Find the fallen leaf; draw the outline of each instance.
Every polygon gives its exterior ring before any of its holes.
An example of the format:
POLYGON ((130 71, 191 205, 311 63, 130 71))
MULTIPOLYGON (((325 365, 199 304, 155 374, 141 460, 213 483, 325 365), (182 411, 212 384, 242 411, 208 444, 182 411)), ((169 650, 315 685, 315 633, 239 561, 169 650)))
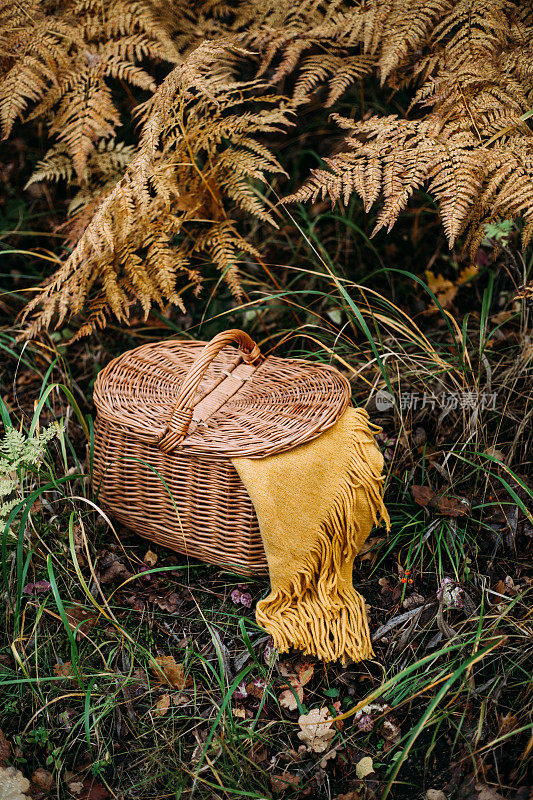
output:
POLYGON ((177 692, 171 695, 171 698, 173 705, 178 706, 190 703, 190 697, 186 694, 181 693, 177 692))
POLYGON ((165 656, 164 655, 155 657, 155 662, 152 666, 152 670, 156 676, 162 681, 175 688, 182 689, 188 686, 192 685, 192 681, 189 677, 185 675, 185 671, 182 664, 178 664, 173 655, 165 656))
POLYGON ((22 590, 24 594, 35 595, 48 593, 52 589, 52 585, 49 581, 41 580, 34 583, 28 583, 22 590))
POLYGON ((356 774, 359 779, 364 779, 368 775, 374 772, 373 761, 371 757, 365 755, 356 765, 356 774))
POLYGON ((505 716, 501 717, 500 722, 499 730, 498 732, 500 736, 504 735, 517 728, 519 724, 517 716, 509 712, 505 716))
POLYGON ((300 778, 296 775, 286 772, 278 775, 271 775, 270 778, 272 789, 275 793, 280 794, 292 787, 298 786, 300 782, 300 778))
POLYGON ((411 489, 415 502, 419 505, 423 507, 427 507, 432 499, 436 496, 432 489, 428 486, 412 485, 411 489))
POLYGON ((443 496, 436 493, 428 486, 413 485, 411 488, 414 500, 419 505, 423 507, 432 507, 440 513, 446 516, 455 517, 460 517, 469 513, 470 509, 470 502, 465 498, 450 496, 443 496))
POLYGON ((246 689, 247 693, 256 699, 261 700, 263 697, 267 684, 264 680, 260 679, 255 679, 246 685, 246 689))
POLYGON ((433 789, 427 789, 425 796, 425 800, 447 800, 445 793, 441 790, 433 789))
POLYGON ((475 788, 478 793, 478 800, 504 800, 503 796, 492 787, 486 784, 479 783, 475 785, 475 788))
POLYGON ((256 742, 251 747, 248 753, 248 758, 254 763, 258 764, 266 761, 268 757, 268 753, 267 748, 263 746, 256 742))
POLYGON ((165 715, 168 710, 170 706, 170 694, 165 694, 158 700, 155 706, 154 714, 161 717, 165 715))
MULTIPOLYGON (((341 705, 341 701, 336 701, 332 704, 337 716, 339 716, 342 714, 341 705)), ((334 726, 336 730, 341 731, 344 727, 344 721, 341 719, 339 719, 334 722, 334 726)))
POLYGON ((77 631, 77 636, 80 633, 86 633, 98 623, 99 617, 98 615, 78 605, 65 609, 65 614, 72 631, 77 631))
POLYGON ((122 563, 117 555, 106 550, 100 557, 100 573, 99 582, 103 585, 119 580, 123 581, 128 579, 132 574, 122 563))
POLYGON ((297 676, 296 669, 294 665, 289 661, 280 661, 278 665, 279 670, 280 674, 284 677, 293 677, 297 676))
POLYGON ((158 606, 163 611, 170 613, 174 613, 184 603, 177 593, 172 593, 166 597, 161 597, 151 593, 148 598, 150 602, 158 606))
POLYGON ((499 450, 492 446, 485 449, 485 454, 499 461, 504 462, 505 460, 505 455, 499 450))
POLYGON ((143 559, 144 563, 150 568, 154 566, 157 562, 158 558, 157 554, 150 549, 148 549, 143 559))
POLYGON ((84 795, 83 796, 84 800, 107 800, 110 796, 110 794, 106 787, 101 784, 89 780, 85 780, 83 786, 84 795))
POLYGON ((415 592, 404 599, 403 603, 403 607, 408 610, 421 606, 425 602, 425 598, 421 595, 415 592))
POLYGON ((338 744, 332 748, 332 749, 325 753, 320 762, 320 767, 325 770, 329 761, 336 758, 338 752, 342 746, 341 744, 338 744))
POLYGON ((458 291, 458 286, 450 280, 445 278, 441 274, 436 275, 430 270, 425 270, 426 278, 429 289, 436 295, 437 299, 443 308, 447 308, 453 301, 458 291))
POLYGON ((53 777, 51 773, 47 770, 43 768, 39 768, 32 774, 31 782, 36 786, 43 791, 48 792, 52 789, 53 783, 53 777))
POLYGON ((327 708, 324 707, 320 709, 312 709, 308 714, 299 716, 298 723, 301 729, 298 733, 299 739, 316 753, 322 753, 329 749, 331 741, 334 737, 336 732, 332 725, 332 718, 327 708))
POLYGON ((506 576, 506 577, 504 582, 506 587, 507 592, 513 595, 517 594, 517 589, 514 583, 513 579, 510 575, 506 576))
POLYGON ((375 550, 378 544, 385 540, 385 537, 370 537, 362 544, 356 555, 361 561, 372 560, 376 559, 377 553, 375 550))
POLYGON ((70 661, 66 661, 68 662, 56 663, 53 667, 53 671, 56 676, 67 679, 71 681, 76 684, 78 683, 78 676, 75 671, 70 661))
POLYGON ((476 278, 479 274, 478 267, 474 264, 470 264, 459 272, 457 283, 461 285, 470 280, 476 278))
POLYGON ((395 746, 401 739, 401 732, 400 728, 396 723, 389 719, 385 719, 381 725, 381 729, 384 739, 383 752, 387 752, 395 746))
POLYGON ((435 506, 438 512, 446 516, 454 517, 455 518, 463 516, 469 513, 470 509, 470 503, 466 498, 456 497, 438 497, 435 506))
POLYGON ((297 665, 297 673, 299 682, 303 687, 310 681, 314 674, 315 666, 314 662, 303 662, 297 665))
POLYGON ((282 707, 290 711, 294 711, 299 707, 296 698, 296 695, 302 704, 304 696, 303 687, 296 681, 291 681, 292 690, 291 688, 285 689, 279 696, 279 702, 282 707))

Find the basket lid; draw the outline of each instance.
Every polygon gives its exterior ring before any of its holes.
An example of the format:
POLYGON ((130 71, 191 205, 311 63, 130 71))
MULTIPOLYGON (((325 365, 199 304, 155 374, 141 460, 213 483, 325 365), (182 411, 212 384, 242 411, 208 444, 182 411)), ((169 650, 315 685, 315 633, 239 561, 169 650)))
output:
POLYGON ((198 454, 231 457, 261 457, 286 450, 316 437, 334 424, 348 405, 350 398, 350 385, 336 368, 307 361, 269 356, 264 358, 250 337, 240 331, 228 331, 215 337, 210 343, 172 340, 143 345, 116 358, 99 374, 95 386, 94 399, 99 416, 146 442, 157 442, 163 451, 170 452, 176 449, 198 454), (225 346, 236 341, 238 349, 225 346))

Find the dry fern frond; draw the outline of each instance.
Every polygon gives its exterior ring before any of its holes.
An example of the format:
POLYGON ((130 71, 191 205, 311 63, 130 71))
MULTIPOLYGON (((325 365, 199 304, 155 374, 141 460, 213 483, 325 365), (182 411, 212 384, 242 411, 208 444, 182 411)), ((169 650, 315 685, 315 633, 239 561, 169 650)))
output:
POLYGON ((238 264, 243 255, 254 260, 257 254, 242 232, 242 219, 251 218, 275 225, 271 210, 257 189, 282 169, 268 147, 268 138, 302 115, 311 100, 333 108, 349 89, 373 75, 388 89, 412 88, 412 103, 405 117, 372 115, 359 121, 332 116, 346 133, 346 151, 335 155, 286 201, 328 196, 334 201, 359 194, 366 209, 381 202, 375 230, 391 228, 417 189, 424 188, 435 200, 451 247, 465 234, 472 249, 481 241, 486 223, 507 217, 524 222, 524 244, 533 235, 533 140, 529 112, 533 95, 533 0, 527 0, 203 0, 187 5, 184 0, 67 0, 61 5, 48 0, 28 0, 28 16, 15 4, 0 0, 0 20, 5 20, 0 37, 0 115, 6 134, 20 115, 44 116, 57 140, 31 180, 64 178, 79 189, 72 203, 69 242, 76 245, 72 254, 25 311, 29 336, 88 305, 89 319, 82 332, 104 324, 110 312, 127 323, 132 305, 140 303, 146 314, 153 305, 181 304, 185 288, 198 289, 204 263, 215 264, 237 297, 240 290, 238 264), (135 153, 114 144, 120 119, 109 87, 124 82, 141 91, 154 90, 149 64, 157 60, 178 63, 158 89, 134 109, 143 131, 135 153))
POLYGON ((392 4, 387 20, 386 29, 386 36, 382 37, 378 66, 382 85, 395 69, 396 70, 404 64, 405 60, 420 48, 426 45, 430 35, 436 25, 453 7, 451 0, 396 0, 392 4))
POLYGON ((235 54, 230 46, 205 43, 167 77, 153 98, 138 151, 121 178, 102 201, 70 257, 41 292, 25 309, 25 319, 38 312, 27 332, 32 336, 53 320, 60 325, 68 315, 80 312, 90 292, 89 320, 80 332, 85 333, 104 323, 109 311, 121 322, 127 322, 133 305, 140 303, 146 315, 154 304, 161 306, 171 303, 183 307, 182 294, 187 288, 197 289, 200 281, 198 266, 204 262, 214 263, 235 295, 240 296, 238 267, 242 252, 254 257, 256 250, 243 238, 228 213, 230 207, 274 224, 274 220, 253 190, 254 182, 264 183, 269 175, 283 171, 274 157, 253 135, 282 130, 291 120, 285 102, 277 96, 258 95, 260 88, 255 80, 247 84, 227 77, 235 54), (220 69, 221 61, 226 65, 224 77, 220 69))
POLYGON ((120 122, 120 114, 112 95, 112 81, 120 81, 153 93, 156 87, 152 77, 141 64, 144 60, 178 62, 179 54, 149 0, 112 0, 108 2, 69 0, 58 4, 43 0, 24 5, 10 0, 0 0, 0 52, 2 56, 2 67, 0 71, 0 119, 4 138, 9 135, 16 120, 26 114, 30 105, 37 104, 29 118, 42 117, 48 122, 50 134, 66 145, 71 156, 78 181, 85 179, 87 159, 100 140, 113 137, 120 122))
POLYGON ((470 243, 480 240, 486 223, 504 218, 523 219, 527 238, 533 218, 533 134, 526 119, 533 93, 533 71, 522 68, 520 54, 528 52, 533 30, 526 27, 517 3, 506 0, 462 0, 453 4, 440 0, 429 0, 423 12, 417 3, 393 2, 383 35, 378 64, 382 79, 401 79, 411 56, 411 80, 424 75, 424 81, 413 99, 412 109, 425 116, 412 120, 378 116, 359 122, 336 118, 350 132, 346 140, 347 151, 325 160, 329 169, 315 170, 307 183, 286 201, 302 201, 319 196, 347 201, 353 192, 359 194, 367 211, 379 197, 383 204, 374 229, 391 228, 415 189, 425 187, 436 201, 450 247, 466 231, 470 243))

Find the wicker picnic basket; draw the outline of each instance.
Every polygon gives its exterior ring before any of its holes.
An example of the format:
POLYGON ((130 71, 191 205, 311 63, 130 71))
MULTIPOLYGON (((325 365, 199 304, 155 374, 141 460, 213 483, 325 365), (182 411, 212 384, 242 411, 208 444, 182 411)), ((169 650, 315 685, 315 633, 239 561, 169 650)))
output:
POLYGON ((95 434, 94 477, 99 503, 119 521, 142 536, 191 557, 231 569, 244 575, 268 573, 267 565, 255 511, 230 458, 241 456, 259 458, 287 450, 314 438, 333 425, 349 404, 350 390, 348 382, 335 368, 302 360, 263 357, 256 343, 243 331, 229 330, 214 337, 210 343, 172 340, 144 345, 115 358, 97 377, 94 395, 97 412, 95 434))

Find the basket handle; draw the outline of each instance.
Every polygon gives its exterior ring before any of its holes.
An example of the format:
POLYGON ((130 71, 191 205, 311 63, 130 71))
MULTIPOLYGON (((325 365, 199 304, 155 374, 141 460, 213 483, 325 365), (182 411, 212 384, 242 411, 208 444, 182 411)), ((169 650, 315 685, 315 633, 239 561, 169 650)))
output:
POLYGON ((194 409, 193 401, 199 385, 208 367, 224 347, 231 343, 235 343, 244 354, 244 361, 249 364, 256 365, 262 361, 263 357, 257 345, 246 332, 236 329, 232 329, 216 335, 203 349, 197 359, 193 363, 180 388, 177 400, 166 428, 158 442, 159 448, 166 453, 170 453, 186 437, 194 409))

